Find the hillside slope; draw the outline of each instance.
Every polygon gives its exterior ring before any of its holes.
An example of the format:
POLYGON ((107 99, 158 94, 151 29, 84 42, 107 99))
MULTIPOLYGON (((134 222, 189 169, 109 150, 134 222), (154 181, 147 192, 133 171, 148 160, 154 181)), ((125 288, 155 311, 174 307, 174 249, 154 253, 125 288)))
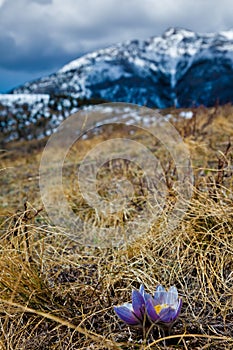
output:
POLYGON ((12 91, 13 93, 74 94, 79 98, 99 98, 111 101, 121 101, 161 108, 174 106, 181 107, 188 107, 194 104, 203 104, 207 106, 213 105, 217 100, 222 104, 233 101, 232 89, 233 85, 233 31, 229 31, 212 34, 201 34, 178 28, 170 28, 160 37, 153 37, 144 41, 137 40, 120 43, 105 49, 93 52, 71 62, 52 75, 26 84, 12 91))
POLYGON ((160 37, 153 37, 147 40, 137 40, 116 44, 108 48, 90 53, 67 64, 54 74, 25 84, 12 90, 10 94, 0 94, 0 142, 18 139, 34 139, 50 135, 60 123, 64 119, 87 105, 110 101, 115 102, 127 102, 159 109, 174 107, 192 107, 201 105, 208 106, 233 102, 233 30, 212 34, 201 34, 178 28, 170 28, 160 37))

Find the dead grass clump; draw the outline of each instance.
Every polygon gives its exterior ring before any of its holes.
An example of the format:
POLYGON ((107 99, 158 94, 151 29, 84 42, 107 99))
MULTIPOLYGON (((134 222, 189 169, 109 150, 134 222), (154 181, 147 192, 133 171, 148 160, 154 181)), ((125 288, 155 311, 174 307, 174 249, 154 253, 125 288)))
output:
MULTIPOLYGON (((229 127, 233 114, 231 105, 221 108, 208 110, 203 108, 194 111, 193 119, 182 121, 178 112, 174 110, 174 123, 183 135, 191 153, 195 178, 192 198, 188 204, 188 209, 178 227, 172 231, 165 230, 163 224, 174 200, 173 184, 177 178, 173 165, 156 143, 152 145, 153 151, 160 158, 166 173, 171 199, 166 213, 162 216, 144 233, 133 241, 119 247, 101 248, 81 245, 79 241, 70 239, 67 230, 52 226, 41 206, 38 196, 38 182, 34 179, 28 186, 27 198, 33 205, 26 204, 20 211, 13 210, 23 204, 22 179, 26 182, 29 176, 35 179, 39 154, 27 155, 27 165, 24 160, 11 155, 4 158, 4 168, 16 165, 18 174, 3 175, 2 180, 4 184, 3 202, 9 204, 1 209, 0 272, 0 349, 55 349, 59 350, 84 349, 217 349, 232 349, 233 342, 233 234, 232 149, 229 138, 232 132, 229 127), (141 329, 130 329, 118 319, 113 310, 113 306, 130 301, 132 288, 138 288, 142 282, 147 292, 153 293, 158 283, 168 286, 175 284, 183 301, 183 305, 180 318, 173 327, 171 336, 163 339, 156 326, 144 334, 141 329), (6 206, 13 215, 6 214, 6 206)), ((128 180, 134 180, 139 206, 135 206, 131 215, 137 215, 143 207, 141 199, 145 198, 143 178, 139 170, 117 161, 103 165, 99 175, 98 190, 102 197, 114 196, 114 188, 109 187, 113 169, 114 177, 128 176, 128 180)), ((67 197, 75 210, 87 220, 94 220, 95 216, 73 185, 75 180, 74 174, 80 159, 74 151, 65 167, 67 197)), ((124 225, 127 218, 121 215, 117 223, 105 220, 105 225, 124 225)), ((150 139, 135 133, 136 138, 150 144, 150 139)), ((85 153, 85 141, 82 141, 81 152, 85 153)), ((87 142, 87 149, 92 146, 90 138, 87 142)), ((93 137, 93 146, 98 141, 93 137)), ((97 135, 99 143, 102 136, 97 135)))

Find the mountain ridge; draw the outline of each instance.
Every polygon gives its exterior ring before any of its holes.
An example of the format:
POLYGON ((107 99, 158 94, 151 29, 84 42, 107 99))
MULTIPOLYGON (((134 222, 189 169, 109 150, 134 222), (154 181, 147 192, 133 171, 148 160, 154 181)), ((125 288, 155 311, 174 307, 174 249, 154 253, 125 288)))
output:
POLYGON ((155 36, 145 40, 131 40, 89 53, 65 65, 55 73, 12 90, 13 93, 74 94, 79 98, 99 98, 111 101, 131 102, 152 107, 164 108, 173 106, 182 107, 203 104, 211 106, 218 100, 222 103, 232 102, 233 97, 222 93, 218 86, 225 84, 229 85, 229 79, 222 81, 221 77, 225 72, 227 76, 233 77, 233 30, 224 31, 217 33, 199 34, 186 29, 178 28, 169 28, 160 36, 155 36), (184 94, 184 86, 188 86, 191 82, 191 87, 203 92, 192 94, 189 88, 184 94), (197 66, 200 66, 202 81, 198 73, 197 66), (205 84, 205 75, 209 84, 205 84), (205 99, 201 97, 204 91, 205 99))
POLYGON ((89 53, 70 62, 51 75, 27 83, 13 89, 10 94, 0 94, 0 132, 4 140, 40 138, 44 136, 49 136, 62 120, 81 109, 87 105, 103 102, 125 102, 160 109, 173 107, 188 108, 203 105, 207 107, 217 104, 233 103, 233 30, 212 33, 202 34, 181 28, 169 28, 160 36, 155 36, 145 40, 133 40, 120 43, 89 53))

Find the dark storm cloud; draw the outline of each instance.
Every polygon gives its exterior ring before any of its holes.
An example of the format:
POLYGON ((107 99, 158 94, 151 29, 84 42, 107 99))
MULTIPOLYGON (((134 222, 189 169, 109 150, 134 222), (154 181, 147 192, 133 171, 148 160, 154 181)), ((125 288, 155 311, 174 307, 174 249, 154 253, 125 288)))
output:
POLYGON ((233 24, 232 5, 231 0, 214 1, 208 0, 197 0, 193 2, 185 0, 165 0, 161 1, 151 0, 129 0, 120 2, 118 0, 8 0, 0 0, 0 68, 6 72, 10 70, 29 73, 37 71, 39 76, 49 69, 55 70, 64 64, 82 54, 117 42, 136 38, 145 39, 154 35, 160 35, 167 27, 176 26, 183 27, 200 32, 208 32, 229 29, 233 24))
POLYGON ((19 48, 15 40, 11 37, 0 34, 0 47, 2 48, 0 57, 1 67, 5 69, 17 71, 31 72, 40 70, 46 70, 63 64, 65 59, 66 62, 74 56, 67 52, 61 47, 57 47, 50 42, 47 38, 39 37, 28 45, 23 45, 25 46, 19 48))

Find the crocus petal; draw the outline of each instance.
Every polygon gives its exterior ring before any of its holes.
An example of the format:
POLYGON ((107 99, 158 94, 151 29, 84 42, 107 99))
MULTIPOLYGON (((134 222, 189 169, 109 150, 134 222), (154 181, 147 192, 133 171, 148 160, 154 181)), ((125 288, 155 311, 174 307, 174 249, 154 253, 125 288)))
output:
POLYGON ((133 313, 128 306, 123 305, 121 306, 114 306, 114 310, 119 318, 123 321, 129 325, 137 325, 141 323, 139 321, 133 313))
POLYGON ((154 307, 155 305, 154 301, 152 297, 150 297, 146 302, 146 310, 147 314, 153 323, 154 322, 155 322, 159 320, 159 316, 155 311, 154 307))
POLYGON ((162 309, 159 315, 159 318, 160 322, 167 323, 171 323, 176 319, 177 315, 177 311, 174 309, 170 307, 169 307, 162 309))
POLYGON ((166 308, 162 309, 159 315, 161 323, 162 322, 167 323, 171 323, 175 321, 178 317, 180 313, 182 305, 182 299, 180 298, 177 305, 177 308, 175 309, 169 306, 166 308))
POLYGON ((148 293, 144 293, 144 299, 146 304, 146 301, 152 298, 152 296, 148 293))
POLYGON ((156 292, 162 292, 166 291, 164 287, 162 285, 158 285, 156 288, 156 292))
POLYGON ((140 294, 143 296, 145 292, 144 286, 145 285, 141 284, 139 290, 140 294))
POLYGON ((151 299, 151 295, 148 293, 146 293, 143 285, 141 285, 139 289, 140 294, 143 296, 145 303, 150 297, 151 299))
POLYGON ((145 312, 145 302, 143 297, 139 291, 135 290, 133 290, 132 293, 132 303, 133 311, 138 318, 142 321, 143 321, 145 312))
POLYGON ((168 303, 166 302, 167 297, 167 293, 164 287, 160 285, 159 286, 158 285, 154 294, 154 300, 156 304, 164 304, 168 303))
POLYGON ((123 306, 127 307, 130 311, 133 311, 132 303, 129 303, 127 302, 122 305, 123 306))
POLYGON ((178 304, 178 292, 175 286, 174 286, 170 287, 170 288, 167 293, 167 298, 166 303, 170 305, 175 305, 175 308, 178 304))

